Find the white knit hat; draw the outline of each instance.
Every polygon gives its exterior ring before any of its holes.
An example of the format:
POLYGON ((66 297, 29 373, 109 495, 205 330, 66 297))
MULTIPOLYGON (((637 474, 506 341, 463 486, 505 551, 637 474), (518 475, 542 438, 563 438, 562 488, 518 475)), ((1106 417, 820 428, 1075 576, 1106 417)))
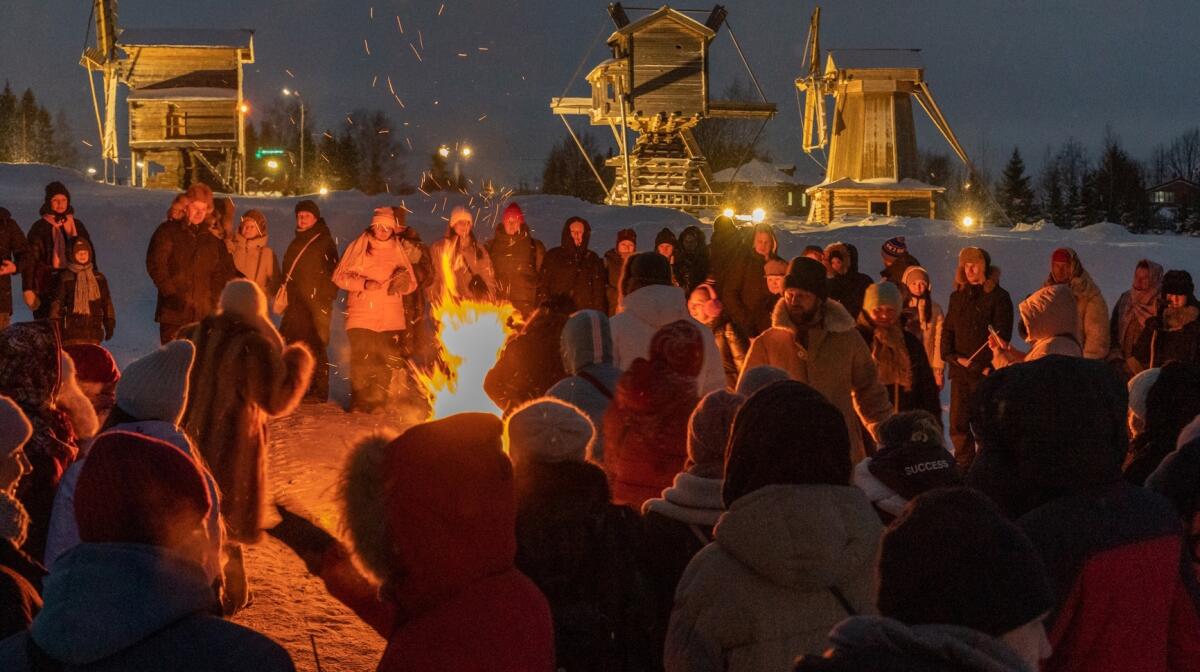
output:
POLYGON ((548 397, 542 397, 526 403, 508 417, 505 431, 509 453, 514 464, 524 461, 552 462, 573 461, 584 461, 595 436, 595 429, 589 418, 575 406, 563 401, 548 397))
POLYGON ((6 456, 14 452, 25 444, 32 437, 32 428, 24 413, 10 398, 0 395, 0 456, 6 456))
POLYGON ((176 425, 180 424, 188 398, 188 380, 195 354, 195 347, 189 340, 175 340, 130 364, 124 370, 116 391, 116 405, 133 417, 140 420, 160 420, 176 425))
POLYGON ((257 317, 267 317, 267 300, 263 291, 255 282, 242 278, 229 281, 224 288, 220 297, 220 312, 233 314, 246 319, 257 317))
POLYGON ((1157 381, 1161 372, 1161 368, 1152 368, 1143 371, 1131 378, 1128 383, 1129 408, 1137 417, 1145 419, 1147 410, 1147 401, 1150 390, 1157 381))

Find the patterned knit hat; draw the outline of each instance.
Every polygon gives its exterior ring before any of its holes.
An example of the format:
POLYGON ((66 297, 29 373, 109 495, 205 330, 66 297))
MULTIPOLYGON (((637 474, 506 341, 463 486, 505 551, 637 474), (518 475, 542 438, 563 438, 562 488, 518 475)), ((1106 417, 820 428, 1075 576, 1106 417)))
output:
POLYGON ((704 358, 704 337, 692 321, 678 320, 660 328, 653 336, 649 348, 649 361, 657 366, 663 366, 668 370, 678 375, 694 378, 700 374, 704 358))
POLYGON ((907 253, 907 248, 906 241, 904 236, 898 236, 890 239, 885 242, 882 247, 882 252, 889 257, 896 258, 901 256, 907 253))
POLYGON ((117 406, 136 419, 145 420, 159 420, 176 425, 181 421, 188 397, 188 380, 195 354, 194 344, 186 340, 175 340, 128 365, 117 387, 116 400, 117 406))
POLYGON ((524 404, 506 419, 505 430, 509 454, 514 464, 533 461, 542 462, 585 461, 596 431, 590 419, 572 404, 550 397, 542 397, 524 404))

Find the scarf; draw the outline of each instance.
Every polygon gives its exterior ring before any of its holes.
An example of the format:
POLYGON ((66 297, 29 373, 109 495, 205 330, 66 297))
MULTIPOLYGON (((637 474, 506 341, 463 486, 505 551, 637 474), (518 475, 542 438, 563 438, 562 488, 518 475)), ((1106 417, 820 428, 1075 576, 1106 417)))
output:
POLYGON ((1125 335, 1135 319, 1139 327, 1144 327, 1148 319, 1156 315, 1159 307, 1162 280, 1164 272, 1162 266, 1156 263, 1144 260, 1148 265, 1150 273, 1150 285, 1145 291, 1132 288, 1126 292, 1127 300, 1118 302, 1118 334, 1125 335))
MULTIPOLYGON (((61 269, 66 266, 67 254, 66 248, 68 239, 73 240, 77 235, 73 217, 68 218, 62 223, 58 222, 54 213, 48 213, 42 218, 52 226, 53 251, 51 260, 53 269, 61 269)), ((73 210, 69 209, 64 215, 70 215, 73 210)))
POLYGON ((872 357, 875 362, 880 383, 886 386, 898 385, 908 392, 912 387, 912 365, 905 342, 903 330, 899 324, 886 328, 876 326, 866 319, 865 315, 859 315, 859 325, 870 330, 873 336, 870 344, 872 357))
POLYGON ((90 302, 100 299, 100 289, 94 271, 94 265, 90 261, 82 266, 73 261, 67 265, 67 269, 74 274, 76 280, 72 307, 71 312, 78 315, 90 315, 90 302))

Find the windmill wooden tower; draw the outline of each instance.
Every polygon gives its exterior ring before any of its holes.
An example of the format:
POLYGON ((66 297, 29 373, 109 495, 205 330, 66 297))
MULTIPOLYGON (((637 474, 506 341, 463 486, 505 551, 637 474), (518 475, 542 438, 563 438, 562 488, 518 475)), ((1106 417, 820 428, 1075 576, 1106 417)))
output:
POLYGON ((819 7, 813 13, 805 51, 806 75, 796 80, 797 87, 804 92, 803 149, 810 154, 830 146, 824 182, 807 190, 812 200, 809 223, 827 223, 839 216, 875 214, 933 218, 937 216, 936 198, 945 188, 924 183, 918 173, 918 155, 912 103, 915 99, 966 166, 971 167, 968 158, 934 100, 924 76, 924 67, 918 49, 829 50, 822 73, 819 34, 819 7), (826 96, 835 99, 831 128, 826 125, 826 96))
POLYGON ((551 110, 560 116, 582 152, 583 148, 564 115, 588 115, 591 125, 609 125, 621 154, 607 161, 617 175, 605 201, 610 204, 663 206, 693 211, 717 206, 721 194, 715 192, 707 159, 691 131, 702 119, 716 117, 768 119, 775 114, 775 105, 764 100, 760 102, 710 100, 709 59, 711 43, 726 20, 725 8, 716 5, 703 23, 665 5, 632 23, 623 7, 618 2, 608 8, 617 29, 607 40, 612 56, 595 67, 586 77, 593 91, 590 97, 551 99, 551 110), (638 134, 631 148, 627 140, 628 129, 638 134))
POLYGON ((128 87, 130 184, 137 186, 179 189, 202 180, 223 191, 240 193, 244 186, 244 132, 243 65, 254 62, 253 31, 197 29, 118 29, 116 0, 94 0, 93 15, 96 31, 96 46, 84 50, 80 65, 87 69, 100 133, 106 180, 115 179, 119 155, 116 124, 118 82, 128 87), (95 72, 101 73, 103 106, 95 90, 95 72))

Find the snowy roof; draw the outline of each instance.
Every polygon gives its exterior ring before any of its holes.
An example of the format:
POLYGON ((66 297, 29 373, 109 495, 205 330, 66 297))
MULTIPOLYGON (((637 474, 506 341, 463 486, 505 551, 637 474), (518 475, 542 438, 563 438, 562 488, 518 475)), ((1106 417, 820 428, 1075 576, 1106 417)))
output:
POLYGON ((174 88, 138 89, 130 92, 127 99, 131 101, 144 100, 237 100, 237 89, 210 87, 176 87, 174 88))
POLYGON ((852 69, 914 69, 923 70, 924 66, 920 54, 920 50, 914 49, 846 49, 842 50, 831 50, 828 54, 826 74, 839 70, 852 69))
POLYGON ((716 172, 713 176, 713 182, 727 183, 734 179, 738 183, 748 183, 756 187, 771 187, 780 184, 797 184, 797 179, 781 171, 775 165, 757 160, 753 160, 743 165, 739 169, 729 168, 716 172))
POLYGON ((135 46, 180 46, 203 47, 230 47, 245 48, 250 46, 253 30, 245 29, 194 29, 172 28, 129 28, 121 31, 117 41, 120 45, 135 46))
POLYGON ((936 191, 941 192, 945 191, 945 187, 936 186, 910 178, 905 178, 899 181, 895 181, 888 178, 875 178, 857 181, 849 178, 844 178, 831 182, 823 182, 812 187, 807 191, 828 190, 876 190, 899 191, 936 191))

